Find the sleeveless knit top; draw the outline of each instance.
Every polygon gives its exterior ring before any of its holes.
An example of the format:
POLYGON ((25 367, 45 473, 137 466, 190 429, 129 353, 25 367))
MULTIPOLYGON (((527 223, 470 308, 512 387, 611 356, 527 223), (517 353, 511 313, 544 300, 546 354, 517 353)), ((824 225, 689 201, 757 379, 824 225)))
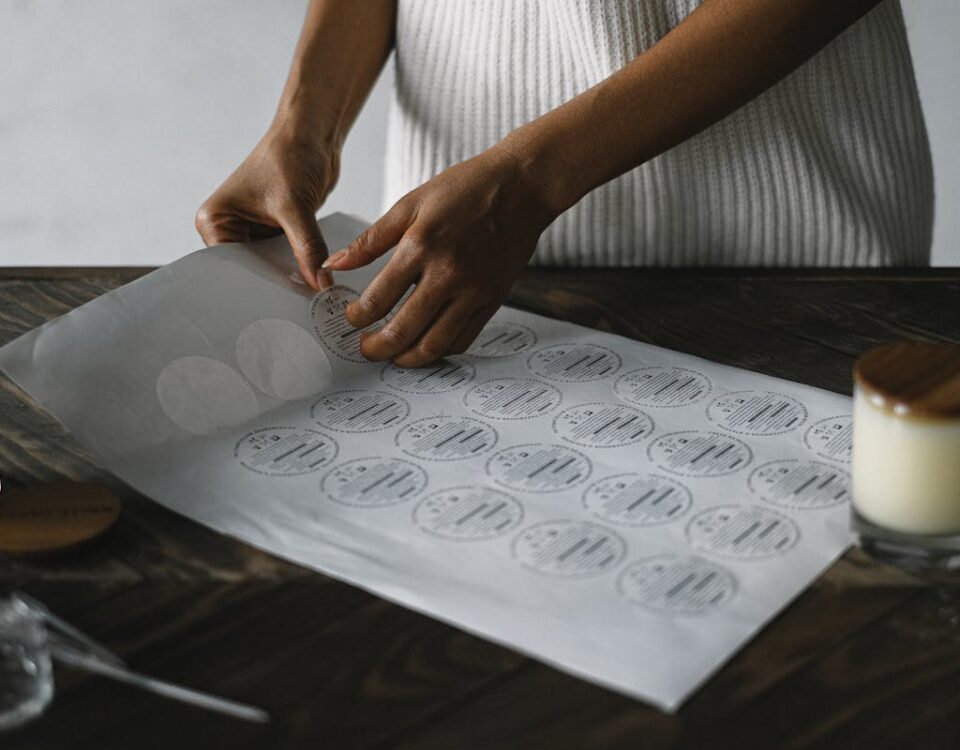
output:
MULTIPOLYGON (((707 130, 595 190, 558 218, 542 236, 532 262, 541 264, 615 266, 742 265, 783 266, 928 265, 932 230, 933 184, 931 160, 899 1, 886 0, 784 80, 707 130)), ((390 111, 387 141, 386 206, 444 169, 493 145, 511 130, 552 109, 615 72, 669 32, 700 4, 698 0, 400 0, 396 33, 396 88, 390 111)), ((658 117, 657 111, 640 112, 637 117, 658 117)))

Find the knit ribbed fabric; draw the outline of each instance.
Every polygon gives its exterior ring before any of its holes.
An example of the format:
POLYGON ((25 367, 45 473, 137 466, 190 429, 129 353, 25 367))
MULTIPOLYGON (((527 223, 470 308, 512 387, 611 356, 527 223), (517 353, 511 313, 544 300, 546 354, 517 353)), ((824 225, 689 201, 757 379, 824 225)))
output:
MULTIPOLYGON (((561 265, 715 265, 840 266, 923 265, 929 262, 933 206, 932 166, 899 2, 886 0, 778 85, 704 132, 597 189, 556 220, 542 236, 532 262, 561 265)), ((386 206, 449 166, 491 147, 511 130, 552 109, 616 71, 659 40, 699 5, 698 0, 400 0, 396 36, 397 83, 388 126, 386 206)), ((658 117, 657 111, 638 111, 637 117, 658 117)))

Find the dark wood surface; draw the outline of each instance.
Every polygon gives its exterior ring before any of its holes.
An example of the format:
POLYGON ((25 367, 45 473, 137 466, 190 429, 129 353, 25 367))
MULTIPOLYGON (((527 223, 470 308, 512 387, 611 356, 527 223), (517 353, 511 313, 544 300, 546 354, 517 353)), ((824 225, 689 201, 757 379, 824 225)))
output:
MULTIPOLYGON (((273 558, 176 516, 104 475, 70 437, 5 378, 0 383, 0 474, 5 488, 66 478, 104 482, 124 499, 124 516, 103 539, 64 556, 27 562, 0 559, 0 587, 20 586, 124 656, 136 669, 265 707, 276 718, 264 727, 223 718, 93 677, 58 668, 56 700, 43 718, 19 732, 0 735, 0 747, 7 748, 557 748, 853 748, 960 748, 960 587, 949 577, 923 579, 878 565, 855 550, 848 553, 740 652, 677 715, 667 715, 333 580, 273 558)), ((850 394, 852 362, 859 353, 879 343, 903 338, 960 342, 960 268, 880 271, 757 271, 531 270, 520 281, 511 302, 520 307, 718 361, 850 394)), ((142 273, 145 269, 0 269, 0 344, 142 273)))

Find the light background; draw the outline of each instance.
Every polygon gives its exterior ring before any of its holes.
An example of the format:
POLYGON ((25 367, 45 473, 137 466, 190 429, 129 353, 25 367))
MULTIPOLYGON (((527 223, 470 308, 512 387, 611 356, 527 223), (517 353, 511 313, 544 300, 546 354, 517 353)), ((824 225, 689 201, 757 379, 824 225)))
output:
MULTIPOLYGON (((252 148, 273 116, 307 0, 267 2, 260 0, 143 0, 126 4, 118 0, 4 0, 0 10, 0 265, 133 265, 165 263, 201 246, 192 224, 196 207, 252 148)), ((955 123, 960 119, 960 50, 954 34, 960 26, 960 3, 955 0, 905 0, 904 4, 934 156, 937 194, 934 264, 960 266, 960 211, 960 144, 955 123)), ((393 75, 392 67, 382 76, 347 142, 340 183, 321 212, 344 210, 373 220, 381 208, 384 129, 393 75)))

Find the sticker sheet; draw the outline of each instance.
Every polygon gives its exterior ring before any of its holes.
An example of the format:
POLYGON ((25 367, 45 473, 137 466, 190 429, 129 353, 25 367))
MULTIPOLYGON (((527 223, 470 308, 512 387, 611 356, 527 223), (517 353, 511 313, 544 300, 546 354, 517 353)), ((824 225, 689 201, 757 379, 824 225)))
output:
MULTIPOLYGON (((298 279, 285 239, 204 249, 101 297, 0 349, 0 367, 59 420, 112 472, 155 501, 226 534, 533 656, 553 666, 672 711, 848 547, 848 491, 851 427, 849 398, 513 309, 502 308, 465 354, 416 370, 365 361, 344 311, 382 264, 336 275, 335 285, 316 296, 298 279)), ((344 246, 365 226, 356 219, 336 214, 320 223, 331 247, 344 246)))

